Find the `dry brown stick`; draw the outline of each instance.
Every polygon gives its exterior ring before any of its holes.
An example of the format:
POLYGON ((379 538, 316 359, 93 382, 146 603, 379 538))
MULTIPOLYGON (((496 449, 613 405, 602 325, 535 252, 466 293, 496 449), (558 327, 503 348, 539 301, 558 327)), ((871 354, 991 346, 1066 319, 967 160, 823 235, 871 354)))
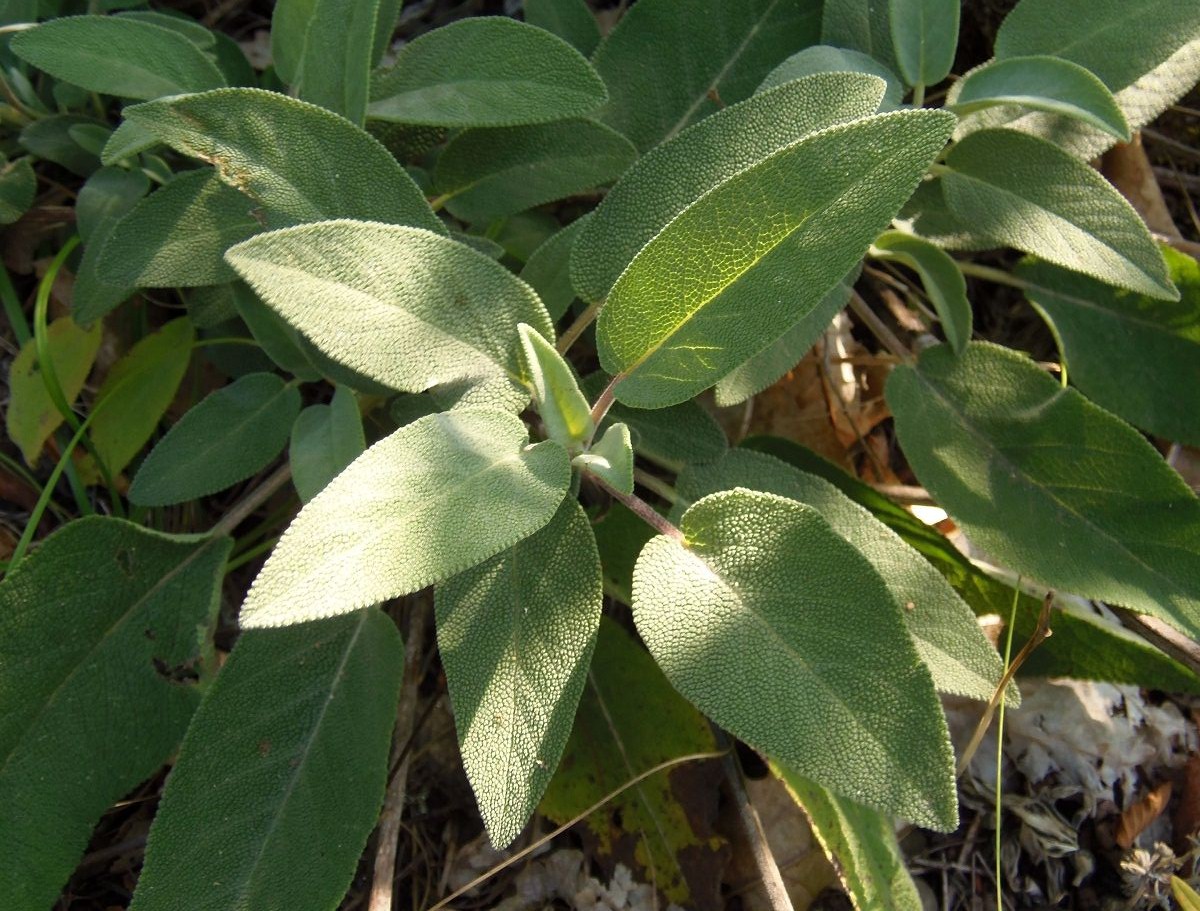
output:
POLYGON ((230 534, 246 519, 251 515, 289 480, 291 476, 290 463, 285 463, 240 501, 231 508, 221 520, 214 525, 209 534, 214 537, 230 534))
POLYGON ((1164 622, 1154 617, 1141 615, 1122 607, 1108 605, 1123 625, 1147 640, 1170 657, 1184 665, 1195 674, 1200 675, 1200 645, 1164 622))
MULTIPOLYGON (((393 904, 394 876, 402 813, 405 805, 407 776, 412 752, 410 748, 405 753, 388 786, 380 819, 371 893, 368 911, 391 911, 393 904)), ((414 728, 417 702, 417 692, 422 670, 421 658, 429 607, 427 596, 418 596, 414 601, 410 617, 405 652, 404 677, 397 714, 397 722, 393 740, 395 744, 407 744, 414 728)))

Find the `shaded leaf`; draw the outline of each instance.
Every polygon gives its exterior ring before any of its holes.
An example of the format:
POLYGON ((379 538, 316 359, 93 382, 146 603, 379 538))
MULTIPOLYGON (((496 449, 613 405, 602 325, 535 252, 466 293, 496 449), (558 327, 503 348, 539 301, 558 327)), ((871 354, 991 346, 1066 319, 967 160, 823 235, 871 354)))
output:
POLYGON ((590 113, 608 98, 604 83, 578 51, 548 31, 498 15, 460 20, 424 34, 402 47, 392 68, 375 80, 367 115, 373 118, 416 124, 485 127, 543 123, 590 113))
POLYGON ((790 56, 769 73, 757 91, 762 92, 789 81, 820 73, 854 72, 877 76, 885 81, 886 87, 879 110, 891 110, 899 106, 905 93, 905 86, 890 69, 875 58, 859 51, 826 45, 814 45, 790 56))
POLYGON ((822 7, 820 43, 859 51, 876 59, 893 71, 899 72, 893 42, 890 16, 891 0, 824 0, 822 7))
POLYGON ((950 73, 958 45, 960 0, 887 0, 893 52, 898 70, 908 84, 928 86, 941 82, 950 73))
POLYGON ((898 231, 886 231, 873 242, 872 255, 900 262, 917 272, 937 315, 947 339, 956 353, 961 353, 970 340, 972 332, 973 312, 967 296, 965 279, 953 259, 938 246, 917 236, 898 231))
POLYGON ((321 374, 308 358, 299 334, 278 315, 265 304, 241 280, 224 286, 229 289, 233 311, 245 324, 268 357, 278 366, 302 380, 315 381, 321 374))
POLYGON ((520 834, 549 783, 567 741, 585 682, 601 615, 602 595, 599 557, 588 519, 574 498, 566 498, 546 527, 495 557, 437 586, 436 597, 438 644, 453 705, 461 755, 493 846, 505 848, 520 834))
POLYGON ((239 638, 190 725, 151 828, 145 863, 131 908, 141 911, 178 908, 211 909, 282 907, 297 909, 333 907, 343 898, 382 803, 403 661, 402 643, 392 620, 374 608, 288 629, 247 631, 239 638))
POLYGON ((87 125, 99 125, 98 121, 90 117, 76 114, 59 114, 37 119, 21 130, 19 139, 21 146, 39 158, 56 163, 79 176, 86 177, 99 167, 100 161, 94 153, 82 147, 71 135, 72 128, 87 125))
POLYGON ((586 57, 591 56, 601 38, 596 17, 584 0, 524 0, 523 8, 526 22, 557 35, 586 57))
POLYGON ((591 214, 578 219, 556 233, 540 245, 529 258, 518 276, 533 288, 541 299, 551 319, 556 321, 565 314, 576 297, 576 291, 571 282, 570 269, 571 249, 580 230, 591 214))
POLYGON ((105 166, 94 172, 79 190, 75 207, 76 224, 81 238, 85 245, 95 239, 104 237, 111 226, 128 212, 146 195, 150 188, 150 181, 143 172, 105 166))
POLYGON ((770 494, 736 490, 707 496, 690 507, 681 520, 682 541, 661 535, 652 539, 639 556, 633 579, 633 612, 638 631, 672 684, 713 720, 750 745, 790 765, 836 793, 935 830, 948 831, 958 825, 952 750, 929 670, 919 661, 898 607, 874 568, 856 549, 837 534, 814 508, 770 494))
POLYGON ((309 406, 298 415, 292 427, 289 455, 293 483, 303 503, 307 503, 367 448, 362 421, 355 394, 345 387, 337 387, 330 403, 309 406))
POLYGON ((360 127, 364 122, 369 93, 370 76, 381 11, 385 8, 391 11, 393 26, 397 6, 395 2, 383 3, 379 0, 315 0, 311 9, 298 71, 292 81, 302 99, 339 114, 360 127))
POLYGON ((17 160, 0 164, 0 225, 11 224, 21 217, 32 205, 36 194, 37 181, 30 158, 24 157, 17 160))
POLYGON ((569 460, 561 446, 549 440, 530 447, 526 426, 512 414, 486 409, 466 409, 420 418, 370 447, 305 506, 286 531, 251 588, 240 614, 243 627, 280 626, 343 613, 424 588, 471 568, 524 539, 548 523, 562 501, 570 480, 569 460))
POLYGON ((215 618, 225 562, 233 543, 229 538, 181 539, 146 530, 114 518, 90 517, 72 522, 51 536, 7 576, 0 588, 0 687, 5 708, 0 718, 0 796, 8 809, 0 819, 0 891, 11 908, 49 908, 85 850, 93 827, 109 806, 153 773, 175 749, 200 698, 188 679, 201 655, 205 634, 215 618))

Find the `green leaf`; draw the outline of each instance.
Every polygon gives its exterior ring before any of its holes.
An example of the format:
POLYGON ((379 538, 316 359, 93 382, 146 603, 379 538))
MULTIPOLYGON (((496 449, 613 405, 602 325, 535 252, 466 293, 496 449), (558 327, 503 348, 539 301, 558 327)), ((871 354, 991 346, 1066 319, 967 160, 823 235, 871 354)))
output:
POLYGON ((751 745, 842 796, 943 832, 957 827, 957 813, 952 750, 932 680, 912 645, 898 606, 872 565, 812 508, 775 495, 738 490, 711 495, 691 506, 682 519, 683 541, 661 535, 649 541, 638 560, 633 579, 633 612, 639 633, 673 685, 717 723, 751 745))
POLYGON ((225 84, 224 77, 210 58, 187 38, 173 30, 131 18, 87 15, 54 19, 13 35, 10 46, 13 52, 27 62, 57 78, 91 91, 125 98, 146 99, 217 88, 225 84))
POLYGON ((343 613, 424 588, 479 564, 541 529, 553 517, 570 483, 570 463, 562 447, 549 440, 530 447, 526 426, 514 415, 489 409, 464 409, 415 420, 369 448, 302 509, 282 538, 252 587, 240 614, 243 627, 280 626, 343 613))
POLYGON ((196 499, 223 490, 263 469, 283 450, 301 405, 299 391, 272 373, 249 374, 210 394, 186 413, 154 447, 139 468, 129 492, 130 500, 139 506, 164 506, 196 499))
POLYGON ((343 217, 405 224, 445 234, 445 229, 409 175, 376 139, 343 118, 315 106, 276 93, 253 89, 229 89, 130 107, 125 116, 180 152, 215 164, 222 179, 267 209, 272 227, 343 217))
POLYGON ((374 82, 367 116, 383 120, 452 127, 510 126, 541 123, 589 114, 608 98, 604 83, 578 51, 547 31, 499 15, 461 20, 428 32, 405 45, 398 54, 394 66, 374 82))
POLYGON ((482 222, 508 215, 605 184, 619 177, 637 158, 637 150, 622 135, 601 124, 587 120, 569 120, 548 124, 468 130, 455 137, 438 158, 434 179, 438 191, 446 198, 446 208, 459 219, 469 222, 482 222))
POLYGON ((524 321, 545 337, 553 337, 553 327, 535 294, 500 264, 458 242, 419 228, 335 220, 262 234, 228 251, 228 261, 268 305, 328 356, 398 391, 420 392, 437 385, 461 381, 509 390, 503 394, 520 408, 527 397, 520 383, 517 324, 524 321))
POLYGON ((299 83, 306 38, 318 0, 277 0, 273 7, 270 32, 271 61, 276 73, 282 82, 293 86, 299 83))
POLYGON ((900 262, 917 272, 937 315, 947 339, 956 353, 961 353, 971 339, 973 315, 971 305, 967 297, 965 280, 954 260, 938 246, 920 237, 900 231, 886 231, 873 242, 871 254, 883 259, 900 262))
POLYGON ((142 171, 128 171, 115 167, 102 167, 91 175, 79 191, 75 207, 76 224, 82 241, 87 245, 94 238, 104 237, 113 224, 131 210, 149 192, 150 182, 142 171))
POLYGON ((322 376, 306 355, 301 338, 297 332, 263 302, 241 280, 227 285, 236 316, 240 317, 264 351, 276 365, 303 381, 314 381, 322 376))
POLYGON ((575 457, 572 464, 598 477, 620 493, 632 495, 634 487, 634 459, 629 428, 625 424, 618 423, 610 425, 603 436, 586 452, 575 457))
MULTIPOLYGON (((969 607, 959 598, 943 577, 896 534, 879 523, 871 514, 824 479, 802 471, 767 454, 735 449, 718 461, 701 466, 689 466, 681 472, 675 485, 680 498, 671 515, 676 521, 690 504, 712 493, 739 487, 786 497, 817 509, 837 534, 856 549, 876 571, 890 593, 896 610, 903 609, 902 615, 921 659, 929 668, 937 691, 985 701, 990 700, 1003 673, 1003 662, 980 629, 969 607)), ((1014 705, 1021 699, 1014 686, 1010 694, 1014 705)))
POLYGON ((766 75, 791 53, 816 42, 820 4, 811 0, 745 0, 733 4, 719 0, 643 0, 628 10, 594 55, 593 61, 612 97, 598 117, 631 139, 643 153, 725 105, 731 105, 750 97, 766 75))
POLYGON ((1064 348, 1070 378, 1090 399, 1140 428, 1183 444, 1200 445, 1200 263, 1165 246, 1162 250, 1172 281, 1182 293, 1179 302, 1167 302, 1115 289, 1085 277, 1034 260, 1020 264, 1017 271, 1027 297, 1050 317, 1064 348))
POLYGON ((846 304, 852 291, 853 283, 860 269, 856 266, 852 273, 843 278, 809 313, 798 321, 783 335, 771 345, 736 368, 720 380, 715 387, 715 402, 720 408, 742 403, 777 381, 800 361, 846 304))
POLYGON ((632 577, 637 558, 642 548, 654 535, 654 531, 646 522, 617 500, 613 500, 605 512, 595 521, 593 528, 601 558, 603 575, 606 594, 626 604, 631 603, 632 577))
POLYGON ((921 911, 923 905, 900 849, 892 820, 875 811, 841 798, 782 764, 772 764, 772 771, 784 782, 792 796, 803 808, 824 851, 833 863, 857 911, 921 911))
POLYGON ((882 63, 894 72, 898 72, 890 19, 891 0, 823 0, 820 43, 831 46, 859 51, 872 57, 882 63))
POLYGON ((910 85, 930 86, 941 82, 949 73, 953 65, 958 43, 960 11, 960 0, 887 0, 889 21, 893 50, 899 72, 910 85))
MULTIPOLYGON (((1097 614, 1084 614, 1070 610, 1071 601, 1064 601, 1053 619, 1053 636, 1041 644, 1022 664, 1017 677, 1043 678, 1060 677, 1125 683, 1172 692, 1200 692, 1200 678, 1151 645, 1097 614)), ((804 471, 823 477, 882 521, 935 566, 978 616, 1009 616, 1016 594, 1010 585, 985 574, 941 534, 863 482, 813 452, 793 442, 776 437, 762 436, 745 440, 746 447, 772 455, 804 471)), ((1024 593, 1017 595, 1016 641, 1027 640, 1035 631, 1042 601, 1024 593)), ((598 540, 602 540, 602 525, 597 527, 598 540)))
POLYGON ((787 84, 719 112, 644 155, 604 198, 576 239, 571 258, 572 281, 580 296, 591 303, 604 300, 635 255, 676 217, 712 189, 811 133, 868 116, 877 110, 883 86, 876 78, 855 74, 824 74, 787 84))
POLYGON ((302 99, 332 111, 360 127, 364 122, 368 100, 372 61, 382 6, 391 8, 394 20, 395 3, 385 4, 377 0, 313 0, 298 72, 292 82, 302 99))
POLYGON ((97 395, 96 413, 91 426, 92 443, 113 476, 124 469, 150 437, 173 399, 187 369, 195 332, 188 318, 178 318, 143 338, 111 368, 97 395))
POLYGON ((344 896, 379 811, 387 779, 388 760, 404 655, 394 623, 377 609, 370 610, 282 630, 244 631, 197 711, 170 776, 150 832, 145 863, 131 907, 140 911, 186 907, 200 911, 276 907, 299 909, 333 908, 344 896))
POLYGON ((1172 874, 1170 882, 1172 893, 1183 911, 1200 911, 1200 895, 1185 881, 1172 874))
POLYGON ((534 404, 545 427, 547 436, 569 449, 577 449, 583 442, 590 440, 595 429, 589 405, 580 389, 571 367, 550 343, 527 324, 521 323, 517 327, 520 338, 522 371, 531 389, 534 404))
MULTIPOLYGON (((709 725, 697 711, 675 692, 645 650, 615 620, 601 619, 592 668, 559 770, 547 789, 539 810, 556 823, 566 823, 636 776, 667 760, 717 750, 709 725)), ((720 869, 725 843, 706 824, 705 805, 683 807, 676 795, 683 791, 715 797, 720 774, 718 765, 686 765, 663 771, 618 794, 611 803, 586 818, 581 825, 596 842, 594 854, 603 864, 618 861, 631 867, 637 878, 654 882, 668 901, 700 907, 700 895, 717 888, 712 871, 720 869)))
POLYGON ((28 156, 0 165, 0 225, 6 225, 15 222, 32 206, 36 193, 37 181, 31 162, 28 156))
POLYGON ((1094 170, 1048 142, 1010 130, 986 130, 969 135, 952 147, 940 182, 951 212, 974 230, 1007 245, 1117 286, 1167 300, 1177 299, 1179 293, 1171 286, 1164 261, 1142 220, 1116 189, 1094 170))
POLYGON ((438 642, 453 706, 460 751, 492 844, 503 849, 517 838, 542 797, 566 744, 585 683, 601 614, 602 594, 599 558, 588 518, 575 500, 567 497, 546 527, 487 561, 440 584, 435 591, 438 642))
POLYGON ((961 115, 1000 105, 1017 105, 1026 108, 1074 118, 1100 129, 1123 141, 1130 139, 1129 125, 1111 92, 1094 74, 1077 64, 1056 57, 1030 56, 995 60, 971 70, 959 83, 951 109, 961 115))
POLYGON ((681 213, 640 251, 615 284, 596 325, 600 360, 605 371, 620 378, 614 393, 619 400, 636 407, 661 407, 692 397, 771 344, 820 303, 897 212, 948 137, 953 122, 949 114, 931 111, 907 111, 877 116, 827 130, 797 141, 720 185, 681 213))
POLYGON ((366 449, 366 445, 362 421, 355 394, 346 387, 337 387, 330 404, 318 404, 307 407, 297 417, 292 428, 289 455, 293 482, 303 504, 311 500, 366 449))
POLYGON ((570 267, 571 251, 576 238, 591 214, 587 214, 576 220, 550 237, 535 250, 519 273, 519 277, 533 288, 544 304, 551 319, 556 321, 565 314, 576 297, 575 289, 571 282, 570 267))
MULTIPOLYGON (((44 376, 38 364, 35 340, 30 338, 11 362, 8 379, 8 399, 5 419, 8 436, 20 450, 27 464, 35 465, 46 441, 64 420, 48 393, 44 376)), ((95 360, 102 338, 101 328, 98 324, 86 329, 81 328, 69 317, 63 316, 51 323, 47 332, 47 343, 52 363, 65 400, 71 405, 80 393, 95 360)))
POLYGON ((1159 617, 1194 636, 1200 631, 1200 501, 1143 437, 1123 422, 1058 383, 1023 355, 998 347, 974 342, 958 360, 944 346, 926 350, 917 365, 897 367, 885 388, 901 444, 918 478, 978 546, 1021 574, 1054 588, 1112 602, 1159 617))
POLYGON ((227 538, 174 538, 112 518, 92 517, 76 520, 54 534, 7 576, 0 588, 0 678, 5 712, 0 717, 0 798, 7 809, 0 819, 0 893, 11 908, 51 908, 87 845, 91 831, 108 807, 157 770, 175 749, 200 698, 190 681, 218 607, 220 583, 232 542, 227 538))
POLYGON ((873 57, 855 50, 825 45, 815 45, 790 56, 769 73, 757 91, 762 92, 791 81, 820 73, 860 73, 877 76, 885 81, 886 87, 879 111, 893 110, 899 106, 905 93, 905 86, 892 71, 873 57))
POLYGON ((173 15, 146 9, 124 11, 116 14, 116 18, 124 20, 129 19, 144 22, 174 31, 183 36, 201 50, 212 50, 216 42, 216 35, 203 25, 181 14, 173 15))
POLYGON ((546 30, 560 37, 586 57, 590 57, 599 43, 601 38, 598 24, 595 16, 584 0, 523 0, 525 22, 546 30))
POLYGON ((157 137, 131 121, 124 120, 110 136, 100 157, 104 165, 116 165, 133 160, 134 156, 160 145, 157 137))
POLYGON ((100 124, 94 118, 76 114, 61 114, 40 118, 32 122, 21 131, 19 140, 22 147, 40 159, 51 161, 82 177, 86 177, 99 167, 100 162, 94 153, 83 148, 71 135, 71 130, 79 126, 100 124))

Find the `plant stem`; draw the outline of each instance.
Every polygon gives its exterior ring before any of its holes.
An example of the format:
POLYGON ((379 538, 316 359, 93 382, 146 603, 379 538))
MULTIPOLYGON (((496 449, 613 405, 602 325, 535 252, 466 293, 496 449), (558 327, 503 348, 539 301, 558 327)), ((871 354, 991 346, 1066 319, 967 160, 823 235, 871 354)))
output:
POLYGON ((580 313, 559 339, 556 348, 559 353, 564 355, 595 319, 604 303, 600 301, 591 304, 580 313))
POLYGON ((913 87, 913 91, 911 103, 914 108, 918 108, 923 106, 925 101, 925 92, 926 86, 922 83, 918 83, 913 87))
POLYGON ((856 291, 852 291, 849 300, 850 308, 862 321, 872 333, 891 353, 905 362, 910 362, 914 359, 912 353, 874 312, 856 291))
POLYGON ((639 497, 631 494, 625 494, 615 489, 598 476, 589 474, 588 477, 595 483, 623 504, 659 533, 682 542, 684 537, 681 531, 639 497))
POLYGON ((251 560, 272 549, 278 542, 280 536, 274 536, 262 542, 245 550, 240 554, 232 558, 225 564, 225 574, 232 572, 251 560))
MULTIPOLYGON (((996 772, 994 801, 995 805, 994 868, 996 887, 996 910, 1002 911, 1003 907, 1002 897, 1001 828, 1003 742, 1006 707, 1006 700, 1002 690, 997 722, 996 772)), ((1020 596, 1019 579, 1014 591, 1006 637, 1004 664, 1006 671, 1011 665, 1012 644, 1017 610, 1020 596)))
POLYGON ((7 270, 4 266, 0 264, 0 296, 6 316, 13 330, 18 346, 23 346, 32 336, 19 299, 7 270))
POLYGON ((961 272, 966 276, 974 277, 1024 290, 1033 287, 1030 283, 1016 277, 1004 270, 967 261, 955 260, 956 264, 961 272))
POLYGON ((680 498, 675 488, 660 478, 640 468, 634 467, 634 474, 635 482, 654 493, 665 501, 673 505, 678 502, 680 498))
POLYGON ((216 537, 229 534, 283 486, 291 477, 291 463, 284 463, 278 469, 227 512, 225 516, 213 526, 209 533, 210 536, 216 537))
POLYGON ((613 377, 597 399, 591 410, 591 417, 594 427, 598 428, 613 404, 615 387, 622 377, 618 376, 613 377))

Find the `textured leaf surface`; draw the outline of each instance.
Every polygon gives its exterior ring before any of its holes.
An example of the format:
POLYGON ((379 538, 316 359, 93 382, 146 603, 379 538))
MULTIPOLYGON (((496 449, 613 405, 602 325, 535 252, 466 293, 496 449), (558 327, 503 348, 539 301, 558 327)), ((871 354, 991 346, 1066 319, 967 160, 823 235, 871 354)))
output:
POLYGON ((1009 104, 1079 119, 1124 141, 1128 141, 1130 133, 1125 117, 1109 89, 1091 71, 1069 61, 1054 57, 1029 56, 1009 58, 990 62, 969 72, 958 87, 952 107, 958 114, 967 114, 987 107, 1009 104))
POLYGON ((86 177, 99 166, 97 155, 79 145, 71 135, 71 131, 81 126, 99 126, 99 122, 90 117, 76 114, 61 114, 43 117, 29 124, 20 133, 20 145, 39 158, 51 161, 82 177, 86 177))
POLYGON ((30 159, 22 158, 16 161, 0 164, 0 225, 11 224, 21 217, 33 203, 36 194, 37 182, 30 159))
POLYGON ((309 406, 298 415, 292 427, 289 454, 293 482, 302 502, 306 503, 318 494, 335 477, 365 451, 366 445, 362 421, 354 393, 344 387, 337 387, 330 403, 309 406))
POLYGON ((553 328, 537 296, 500 264, 465 245, 421 229, 371 223, 336 221, 299 226, 262 235, 229 251, 228 260, 268 305, 328 356, 382 384, 401 391, 420 392, 437 385, 459 381, 500 385, 515 405, 527 400, 520 383, 517 324, 524 321, 545 337, 553 338, 553 328))
POLYGON ((199 658, 205 631, 214 619, 230 539, 180 539, 152 532, 117 519, 94 517, 74 521, 50 537, 0 584, 0 691, 5 709, 0 718, 0 794, 7 809, 0 819, 0 846, 6 859, 0 866, 0 893, 11 908, 49 908, 86 848, 92 828, 109 806, 154 772, 177 746, 199 699, 195 687, 172 677, 176 670, 191 670, 199 658))
POLYGON ((546 30, 498 16, 464 19, 427 33, 403 46, 393 67, 375 81, 368 113, 370 117, 407 123, 459 127, 508 126, 541 123, 583 115, 593 111, 608 98, 604 83, 579 52, 546 30))
POLYGON ((1029 285, 1024 294, 1051 317, 1065 349, 1070 379, 1093 401, 1143 429, 1182 443, 1200 446, 1200 265, 1192 258, 1168 248, 1162 249, 1172 280, 1181 293, 1180 301, 1168 302, 1116 289, 1041 262, 1022 263, 1016 274, 1029 285))
POLYGON ((587 452, 579 455, 573 460, 573 464, 600 478, 611 487, 621 493, 632 495, 634 488, 634 459, 630 431, 625 424, 617 423, 611 425, 587 452))
POLYGON ((825 45, 815 45, 790 56, 769 73, 757 91, 762 92, 786 82, 821 73, 862 73, 876 76, 885 80, 886 86, 880 110, 892 110, 900 104, 905 93, 904 85, 892 71, 873 57, 855 50, 825 45))
POLYGON ((247 375, 212 393, 186 413, 154 447, 140 467, 129 492, 130 501, 143 506, 165 506, 207 496, 247 478, 268 465, 286 445, 292 425, 300 409, 300 394, 294 385, 288 385, 275 374, 257 373, 247 375))
POLYGON ((1120 604, 1162 618, 1194 636, 1200 629, 1200 500, 1135 430, 1045 374, 1033 362, 1013 351, 985 344, 972 344, 957 363, 946 347, 925 351, 916 367, 902 366, 893 371, 886 390, 900 441, 919 479, 976 544, 1015 570, 1050 587, 1120 604))
POLYGON ((520 338, 522 369, 532 392, 533 400, 546 431, 547 437, 570 449, 577 448, 586 440, 590 440, 595 429, 588 403, 580 389, 571 367, 552 345, 527 324, 522 323, 517 325, 520 338))
POLYGON ((691 506, 682 519, 683 542, 661 535, 649 541, 638 560, 633 579, 633 612, 639 633, 673 685, 711 718, 739 738, 843 796, 931 828, 951 831, 957 823, 952 751, 931 677, 911 643, 899 608, 872 565, 812 508, 782 497, 736 489, 706 497, 691 506))
POLYGON ((279 626, 346 612, 418 590, 462 572, 526 538, 548 523, 562 500, 570 480, 569 460, 563 448, 551 440, 529 447, 526 426, 515 416, 494 410, 466 409, 418 419, 370 447, 299 512, 252 586, 241 613, 242 627, 279 626))
POLYGON ((546 527, 495 557, 437 586, 436 611, 439 650, 445 667, 462 757, 493 846, 503 848, 516 839, 535 809, 565 748, 588 671, 602 608, 600 563, 588 518, 574 498, 566 498, 546 527))
POLYGON ((351 218, 409 225, 445 234, 443 223, 435 216, 410 176, 377 140, 340 116, 277 93, 253 89, 228 89, 129 107, 125 113, 130 120, 182 153, 213 163, 222 179, 268 209, 272 227, 337 218, 351 218))
POLYGON ((128 18, 88 15, 54 19, 14 35, 10 45, 14 53, 34 66, 57 78, 91 91, 128 98, 145 99, 217 88, 225 84, 224 77, 211 59, 183 35, 155 24, 128 18))
MULTIPOLYGON (((23 346, 10 365, 8 381, 8 398, 5 417, 7 434, 20 450, 26 462, 32 466, 37 462, 45 442, 64 420, 47 391, 45 377, 38 363, 35 341, 31 338, 23 346)), ((80 328, 70 317, 61 317, 48 325, 47 342, 52 364, 64 397, 68 404, 73 403, 81 391, 93 364, 102 339, 101 327, 97 324, 89 329, 80 328)))
POLYGON ((114 223, 132 209, 149 190, 150 181, 142 171, 128 171, 115 167, 103 167, 93 173, 79 190, 75 208, 76 221, 82 242, 87 245, 94 236, 103 235, 107 225, 114 223))
POLYGON ((370 73, 381 6, 391 7, 394 16, 395 4, 381 4, 380 0, 315 0, 306 32, 298 73, 298 89, 301 98, 341 115, 357 125, 363 124, 369 95, 370 73))
POLYGON ((794 51, 816 42, 820 5, 810 0, 747 0, 732 4, 719 0, 644 0, 628 11, 593 56, 594 63, 609 89, 611 100, 598 116, 632 140, 643 152, 722 107, 747 99, 771 70, 794 51))
POLYGON ((531 286, 542 300, 551 319, 556 321, 565 314, 576 297, 576 292, 571 280, 570 270, 571 250, 580 230, 591 215, 585 215, 550 237, 535 250, 519 274, 520 278, 531 286))
POLYGON ((307 33, 318 0, 277 0, 272 11, 270 35, 271 61, 276 73, 283 82, 289 85, 298 85, 307 33))
POLYGON ((434 179, 439 193, 447 195, 446 209, 466 222, 480 222, 508 215, 605 184, 619 177, 635 160, 638 152, 626 138, 605 125, 587 120, 568 120, 548 124, 468 130, 453 139, 438 158, 434 179))
POLYGON ((591 56, 601 38, 597 20, 585 0, 525 0, 523 7, 526 22, 553 33, 571 45, 586 57, 591 56))
POLYGON ((278 366, 303 381, 316 381, 321 375, 306 353, 305 343, 297 332, 263 302, 240 280, 226 285, 234 314, 242 320, 265 354, 278 366))
POLYGON ((892 820, 871 809, 845 800, 782 765, 773 765, 772 769, 785 783, 790 793, 804 809, 825 852, 834 863, 843 884, 852 898, 856 911, 921 911, 923 906, 897 840, 892 820))
MULTIPOLYGON (((565 823, 642 772, 666 760, 717 749, 707 721, 671 687, 648 653, 618 624, 607 618, 601 620, 592 668, 562 762, 541 803, 540 811, 556 823, 565 823)), ((682 791, 715 795, 719 772, 712 763, 668 769, 617 795, 610 805, 586 818, 584 825, 596 844, 595 856, 610 865, 615 859, 632 867, 640 880, 652 879, 668 900, 690 906, 709 890, 716 893, 723 842, 675 797, 682 791)))
POLYGON ((636 407, 661 407, 692 397, 771 344, 822 301, 899 209, 945 141, 952 126, 950 115, 931 111, 908 111, 882 115, 829 129, 794 143, 718 186, 678 216, 638 253, 613 288, 597 324, 598 355, 606 372, 623 377, 614 390, 618 399, 636 407))
MULTIPOLYGON (((689 505, 709 494, 740 487, 785 497, 816 508, 834 531, 852 545, 873 566, 891 594, 895 609, 903 607, 903 616, 918 653, 929 668, 938 691, 986 701, 991 698, 1003 672, 1002 660, 981 631, 969 607, 957 596, 945 579, 901 538, 876 521, 866 509, 857 504, 824 479, 802 471, 765 454, 735 448, 718 461, 701 466, 689 466, 681 472, 675 486, 680 498, 671 515, 677 519, 689 505)), ((1015 702, 1020 700, 1015 688, 1010 694, 1015 702)))
POLYGON ((195 714, 151 828, 145 864, 132 907, 140 911, 186 907, 204 911, 273 908, 313 909, 333 907, 343 898, 382 802, 403 661, 401 642, 393 621, 374 608, 349 615, 280 630, 254 630, 243 633, 195 714))
POLYGON ((112 474, 116 475, 124 469, 150 437, 173 399, 186 372, 194 339, 194 331, 188 318, 178 318, 140 340, 108 373, 97 394, 97 402, 103 402, 111 393, 111 399, 97 407, 98 412, 92 421, 91 436, 94 447, 112 474))
POLYGON ((949 170, 942 177, 943 191, 952 213, 979 232, 1015 248, 1114 285, 1166 300, 1177 298, 1161 256, 1139 215, 1100 174, 1046 141, 1009 130, 987 130, 971 134, 955 145, 945 159, 949 170))
POLYGON ((898 71, 895 51, 893 45, 890 17, 891 0, 823 0, 820 40, 823 44, 860 51, 878 60, 894 71, 898 71))
POLYGON ((899 231, 886 231, 874 241, 872 254, 901 262, 917 272, 933 306, 947 338, 955 352, 961 353, 971 338, 973 317, 971 305, 967 297, 965 280, 954 260, 939 247, 922 238, 899 231))
POLYGON ((892 39, 892 46, 899 72, 909 84, 929 86, 941 82, 950 72, 958 45, 960 0, 888 0, 888 17, 892 39))
MULTIPOLYGON (((1065 677, 1133 684, 1170 691, 1200 692, 1200 679, 1157 649, 1112 622, 1070 610, 1071 602, 1067 600, 1053 618, 1054 635, 1035 650, 1021 667, 1018 677, 1065 677)), ((773 455, 802 470, 824 478, 883 522, 939 570, 977 615, 1008 616, 1013 607, 1014 589, 1005 582, 984 574, 945 537, 869 486, 801 445, 777 437, 761 436, 747 439, 743 446, 773 455)), ((1034 633, 1042 600, 1023 593, 1017 597, 1016 641, 1023 641, 1034 633)), ((596 533, 601 539, 601 524, 596 533)))
POLYGON ((592 302, 603 300, 636 254, 677 216, 711 189, 810 133, 873 114, 878 106, 882 87, 876 79, 860 75, 822 75, 763 93, 712 116, 642 157, 621 179, 596 209, 576 240, 571 259, 572 282, 581 297, 592 302))

